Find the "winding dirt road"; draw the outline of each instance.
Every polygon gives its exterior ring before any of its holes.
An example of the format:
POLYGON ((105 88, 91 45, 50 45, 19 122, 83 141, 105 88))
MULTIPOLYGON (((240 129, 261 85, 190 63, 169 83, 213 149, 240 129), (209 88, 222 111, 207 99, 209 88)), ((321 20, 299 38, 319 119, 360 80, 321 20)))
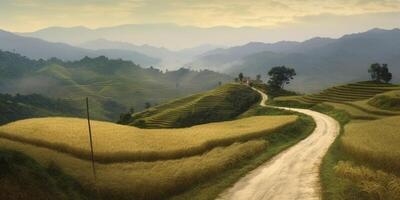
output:
MULTIPOLYGON (((340 126, 336 120, 324 114, 306 109, 299 109, 279 107, 278 108, 299 112, 310 116, 316 121, 316 127, 313 133, 308 137, 290 148, 279 154, 267 162, 260 166, 238 181, 235 185, 224 192, 220 195, 219 199, 226 200, 230 199, 239 200, 296 200, 321 199, 320 193, 319 176, 319 169, 322 159, 329 147, 334 141, 340 130, 340 126)), ((266 106, 267 95, 256 89, 262 96, 261 106, 266 106)))

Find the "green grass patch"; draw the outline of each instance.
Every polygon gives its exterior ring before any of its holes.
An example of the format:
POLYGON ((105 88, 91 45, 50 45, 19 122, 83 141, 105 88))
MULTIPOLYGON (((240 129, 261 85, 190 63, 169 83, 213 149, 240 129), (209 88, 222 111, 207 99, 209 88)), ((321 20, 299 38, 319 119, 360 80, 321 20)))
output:
POLYGON ((37 199, 64 199, 79 200, 90 199, 94 197, 90 192, 84 190, 79 183, 67 175, 60 171, 58 167, 52 164, 47 167, 42 166, 29 157, 19 152, 1 148, 0 151, 0 199, 16 199, 20 200, 37 199))

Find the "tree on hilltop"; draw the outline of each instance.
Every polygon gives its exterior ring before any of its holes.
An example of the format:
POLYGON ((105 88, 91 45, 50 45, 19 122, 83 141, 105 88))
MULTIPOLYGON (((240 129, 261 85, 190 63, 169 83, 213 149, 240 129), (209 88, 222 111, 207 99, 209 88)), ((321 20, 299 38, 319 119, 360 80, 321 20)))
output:
POLYGON ((239 73, 238 78, 240 82, 242 82, 244 77, 243 73, 239 73))
POLYGON ((151 107, 151 103, 149 102, 145 102, 145 109, 147 109, 151 107))
POLYGON ((373 63, 368 70, 368 73, 370 73, 371 79, 377 82, 382 82, 382 81, 386 83, 390 82, 392 78, 392 73, 389 71, 388 66, 389 65, 385 64, 373 63))
POLYGON ((289 68, 284 66, 275 66, 277 67, 273 67, 268 73, 268 76, 270 76, 268 83, 269 86, 274 89, 281 89, 283 88, 285 84, 289 84, 290 82, 296 74, 295 70, 293 68, 289 68))
POLYGON ((261 82, 261 75, 259 74, 257 75, 256 76, 256 81, 261 82))

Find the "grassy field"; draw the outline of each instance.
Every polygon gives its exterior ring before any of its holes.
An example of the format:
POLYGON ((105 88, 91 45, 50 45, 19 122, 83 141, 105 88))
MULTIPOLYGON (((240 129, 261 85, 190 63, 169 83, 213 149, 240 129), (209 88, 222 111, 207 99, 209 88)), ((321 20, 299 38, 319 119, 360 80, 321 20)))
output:
MULTIPOLYGON (((130 199, 134 198, 143 199, 159 199, 179 192, 202 180, 206 179, 234 166, 238 162, 254 155, 265 149, 267 144, 263 141, 250 141, 242 143, 235 143, 225 148, 219 147, 212 150, 202 155, 187 158, 164 161, 146 162, 130 162, 107 164, 102 164, 96 163, 97 179, 96 185, 104 198, 119 199, 130 199)), ((93 179, 91 171, 91 163, 87 161, 75 158, 75 157, 45 148, 9 141, 11 140, 0 139, 1 147, 10 148, 20 151, 33 158, 44 166, 55 165, 64 172, 77 180, 86 188, 93 188, 93 179)))
POLYGON ((131 119, 122 123, 148 128, 167 128, 186 127, 206 123, 220 121, 230 120, 234 118, 245 111, 260 100, 259 94, 247 86, 239 84, 227 84, 213 90, 203 93, 172 101, 171 102, 154 107, 133 115, 131 119))
POLYGON ((363 163, 368 163, 373 166, 393 173, 396 172, 400 175, 400 127, 400 116, 395 117, 390 117, 383 119, 360 123, 350 123, 345 127, 345 131, 341 139, 342 149, 363 163))
POLYGON ((213 123, 178 129, 140 129, 135 127, 118 125, 106 122, 92 121, 94 140, 95 158, 101 162, 96 162, 97 180, 95 185, 91 172, 91 164, 86 155, 84 160, 79 154, 88 154, 87 122, 83 119, 69 118, 42 118, 23 120, 0 127, 0 145, 4 148, 11 149, 25 153, 46 168, 53 166, 77 180, 82 187, 93 192, 96 184, 98 194, 107 199, 163 199, 179 194, 176 199, 186 199, 193 195, 201 199, 213 199, 223 190, 231 185, 242 176, 278 153, 294 144, 311 133, 314 127, 313 120, 305 116, 297 116, 290 112, 254 106, 247 112, 240 116, 238 120, 213 123), (118 155, 122 154, 132 156, 134 163, 118 155), (149 161, 139 161, 148 159, 146 155, 151 157, 149 161))
MULTIPOLYGON (((98 162, 149 161, 164 159, 173 159, 200 154, 217 146, 226 146, 238 141, 245 141, 271 133, 278 129, 295 122, 298 118, 293 115, 288 116, 278 116, 274 117, 266 116, 261 116, 242 119, 238 120, 200 125, 189 128, 175 129, 141 129, 134 127, 113 124, 108 122, 92 121, 94 146, 96 151, 95 158, 98 162)), ((90 152, 88 148, 87 121, 83 119, 73 118, 37 118, 14 122, 0 127, 0 137, 14 140, 49 148, 62 152, 68 153, 77 157, 84 159, 90 159, 90 152)))

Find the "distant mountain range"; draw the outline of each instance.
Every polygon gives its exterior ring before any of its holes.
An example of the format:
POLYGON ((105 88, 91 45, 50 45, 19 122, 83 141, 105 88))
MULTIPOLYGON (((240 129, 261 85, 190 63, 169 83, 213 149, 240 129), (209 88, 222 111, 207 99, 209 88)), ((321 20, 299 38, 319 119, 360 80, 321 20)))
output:
POLYGON ((159 58, 161 62, 153 65, 162 69, 176 69, 180 68, 185 64, 189 62, 198 56, 208 51, 215 49, 220 46, 210 45, 203 45, 191 48, 183 49, 178 51, 174 51, 164 48, 160 47, 156 47, 148 45, 136 45, 126 42, 111 41, 104 39, 96 39, 79 44, 80 47, 94 50, 101 51, 105 49, 115 49, 131 51, 138 52, 145 55, 152 57, 159 58))
POLYGON ((54 57, 64 60, 69 60, 69 61, 81 59, 86 56, 91 57, 95 57, 103 55, 111 58, 129 60, 133 61, 137 64, 144 66, 156 65, 161 61, 160 59, 153 57, 137 52, 133 50, 125 49, 119 49, 107 48, 96 50, 91 50, 83 48, 77 47, 62 43, 50 42, 40 39, 29 37, 25 37, 17 35, 16 34, 0 30, 0 50, 8 51, 18 53, 22 55, 26 56, 32 59, 48 59, 54 57))
POLYGON ((273 36, 270 34, 278 35, 279 33, 263 28, 253 27, 243 27, 237 28, 233 27, 221 26, 206 28, 191 26, 184 26, 168 23, 161 24, 130 24, 92 29, 80 26, 78 27, 50 27, 33 32, 23 33, 19 33, 20 35, 39 38, 49 41, 66 43, 73 45, 78 45, 88 41, 99 39, 105 39, 113 41, 122 41, 140 45, 147 44, 153 46, 163 47, 174 50, 191 48, 196 46, 200 46, 206 44, 213 44, 219 46, 235 45, 247 43, 250 38, 255 41, 264 41, 266 35, 273 36))
POLYGON ((36 93, 50 97, 67 99, 75 105, 77 109, 84 109, 84 98, 89 97, 91 101, 93 116, 98 119, 107 120, 117 120, 121 112, 125 112, 129 107, 133 107, 138 111, 144 108, 145 102, 149 102, 153 105, 167 101, 171 99, 211 89, 217 87, 220 82, 224 83, 232 81, 232 77, 207 70, 197 71, 192 71, 188 69, 180 69, 176 71, 163 72, 154 68, 143 68, 131 62, 118 59, 109 59, 103 56, 92 58, 86 57, 77 61, 63 61, 55 58, 48 60, 33 60, 15 53, 0 51, 0 93, 19 94, 29 94, 36 93))
MULTIPOLYGON (((2 39, 10 44, 6 50, 18 52, 31 58, 48 57, 58 57, 72 60, 83 55, 105 55, 111 58, 122 58, 146 66, 153 66, 157 68, 173 70, 178 69, 183 66, 194 70, 208 69, 235 76, 242 71, 249 76, 260 74, 266 79, 266 73, 272 66, 283 65, 295 68, 298 75, 289 88, 303 92, 313 92, 337 84, 368 79, 367 69, 369 65, 376 62, 387 63, 394 75, 394 81, 400 81, 400 30, 373 29, 365 32, 350 34, 336 39, 316 37, 302 42, 284 41, 273 43, 251 42, 244 45, 227 48, 217 48, 218 45, 206 45, 175 51, 145 44, 155 44, 168 43, 185 44, 190 40, 203 42, 198 44, 221 44, 217 39, 239 43, 238 35, 243 34, 254 35, 254 40, 262 40, 260 29, 248 27, 238 28, 224 27, 204 28, 179 26, 171 24, 162 24, 160 25, 125 25, 114 27, 91 29, 83 27, 64 28, 60 27, 52 27, 30 33, 20 33, 20 35, 35 37, 50 41, 70 43, 79 47, 58 43, 52 43, 36 39, 23 37, 13 34, 13 39, 2 39), (227 34, 229 29, 233 34, 227 34), (32 45, 16 45, 21 44, 34 44, 32 45)), ((0 48, 4 49, 8 45, 2 45, 0 48)))
POLYGON ((251 43, 241 46, 224 49, 219 49, 207 52, 185 66, 195 69, 210 69, 234 75, 242 72, 248 75, 253 76, 260 73, 265 78, 268 71, 272 66, 285 65, 296 69, 298 75, 290 87, 299 91, 307 92, 314 91, 336 84, 359 80, 369 79, 367 71, 369 65, 376 62, 387 63, 394 76, 394 81, 400 81, 400 29, 387 30, 379 29, 373 29, 366 32, 347 35, 337 39, 323 38, 315 38, 302 42, 280 42, 271 44, 261 43, 251 43))

